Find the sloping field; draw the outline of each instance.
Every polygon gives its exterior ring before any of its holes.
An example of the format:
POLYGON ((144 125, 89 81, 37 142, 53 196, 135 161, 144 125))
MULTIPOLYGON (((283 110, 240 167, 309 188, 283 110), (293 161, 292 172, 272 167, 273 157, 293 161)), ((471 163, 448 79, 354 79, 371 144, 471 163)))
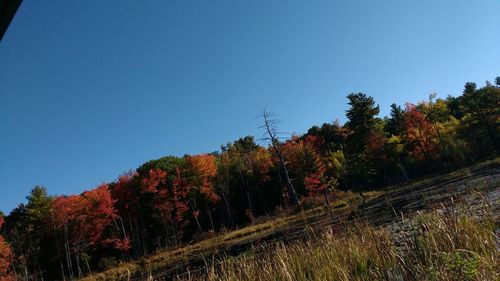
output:
POLYGON ((366 221, 375 226, 393 227, 396 231, 409 227, 404 224, 405 217, 417 211, 439 207, 443 205, 453 208, 454 205, 466 206, 474 213, 480 215, 483 207, 487 206, 498 220, 500 213, 500 161, 494 160, 477 166, 403 185, 391 187, 374 194, 365 194, 352 196, 347 207, 343 204, 333 203, 328 209, 324 207, 316 208, 297 215, 272 220, 238 230, 178 249, 166 251, 133 263, 123 264, 116 268, 85 278, 85 280, 169 280, 195 273, 219 257, 235 255, 251 250, 257 253, 276 243, 292 243, 299 240, 306 240, 321 233, 325 229, 333 229, 333 233, 339 233, 349 225, 357 221, 366 221))

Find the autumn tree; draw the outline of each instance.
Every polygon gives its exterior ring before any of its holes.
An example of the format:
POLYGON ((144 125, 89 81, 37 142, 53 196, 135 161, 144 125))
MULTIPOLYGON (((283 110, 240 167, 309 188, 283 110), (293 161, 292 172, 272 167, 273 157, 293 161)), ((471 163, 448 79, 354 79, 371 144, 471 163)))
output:
POLYGON ((321 127, 315 126, 311 127, 308 131, 303 137, 314 136, 320 137, 323 142, 319 148, 321 150, 322 154, 325 153, 337 151, 343 149, 345 145, 347 137, 350 134, 349 129, 344 126, 343 127, 337 119, 334 123, 324 123, 321 127))
POLYGON ((140 184, 137 172, 130 171, 119 176, 117 180, 109 185, 116 212, 118 224, 122 234, 123 239, 129 240, 131 244, 129 248, 133 251, 133 255, 137 256, 143 253, 141 249, 142 245, 141 233, 139 225, 140 213, 139 205, 140 193, 140 184))
POLYGON ((206 199, 212 203, 216 203, 220 200, 219 196, 215 193, 214 186, 214 181, 216 177, 217 173, 217 168, 215 156, 211 154, 199 154, 201 155, 186 156, 186 161, 188 165, 189 171, 193 177, 192 180, 192 184, 195 184, 199 191, 206 199))
POLYGON ((151 198, 150 207, 152 208, 150 212, 153 217, 157 213, 158 221, 163 227, 164 231, 163 235, 165 239, 165 245, 171 244, 169 240, 172 234, 174 238, 174 243, 178 242, 179 237, 177 229, 174 219, 174 205, 172 201, 173 190, 168 184, 167 172, 160 169, 153 169, 155 168, 149 170, 148 176, 143 176, 141 180, 141 192, 142 196, 151 198))
POLYGON ((184 229, 189 223, 187 216, 189 209, 189 195, 191 188, 191 184, 185 179, 180 167, 176 167, 174 175, 170 176, 166 171, 159 169, 151 169, 147 177, 142 178, 141 183, 143 194, 151 196, 152 202, 153 212, 158 215, 159 221, 165 230, 163 234, 166 246, 179 243, 184 233, 184 229), (169 238, 173 237, 173 241, 169 238))
POLYGON ((115 223, 116 214, 108 185, 102 185, 92 190, 87 191, 79 195, 56 197, 53 203, 53 213, 54 227, 60 232, 63 242, 65 255, 66 269, 70 276, 75 276, 74 270, 77 269, 77 276, 82 276, 85 270, 91 274, 90 257, 90 253, 107 249, 127 250, 130 245, 128 239, 122 239, 119 234, 119 230, 115 223))
POLYGON ((269 208, 273 208, 276 202, 276 198, 280 198, 281 192, 270 182, 273 165, 271 158, 271 153, 266 149, 256 144, 253 137, 248 136, 222 146, 222 152, 219 156, 218 163, 217 190, 223 199, 228 219, 231 226, 236 219, 236 222, 248 219, 248 213, 253 217, 255 212, 269 212, 269 208), (244 209, 238 208, 232 208, 233 205, 244 207, 244 209))
POLYGON ((319 151, 320 148, 324 143, 321 137, 315 136, 309 136, 304 139, 302 139, 297 136, 293 136, 290 140, 284 142, 281 146, 281 152, 284 158, 287 159, 287 165, 290 170, 290 176, 294 183, 296 189, 298 193, 304 196, 307 195, 309 190, 313 191, 319 188, 314 188, 312 182, 313 177, 317 179, 323 176, 325 169, 319 151), (309 189, 305 184, 308 177, 311 179, 309 189))
MULTIPOLYGON (((0 237, 0 281, 13 281, 15 280, 13 275, 11 271, 11 264, 13 256, 12 250, 11 249, 9 245, 4 239, 4 238, 1 234, 0 237)), ((1 230, 4 223, 4 218, 2 213, 0 211, 0 228, 1 230)))
POLYGON ((216 193, 215 186, 215 181, 217 174, 217 168, 215 156, 212 154, 199 154, 201 155, 186 156, 187 172, 190 177, 189 179, 192 186, 191 190, 193 199, 193 213, 199 229, 201 232, 201 226, 198 219, 200 212, 201 207, 208 216, 212 231, 215 230, 213 217, 212 214, 212 210, 220 200, 220 196, 216 193))
POLYGON ((182 237, 184 228, 188 223, 187 216, 189 212, 189 194, 192 186, 182 175, 181 171, 179 169, 176 171, 176 175, 172 183, 171 202, 175 209, 174 219, 177 229, 177 234, 182 237))
POLYGON ((441 124, 445 123, 452 117, 446 101, 442 99, 435 99, 437 94, 433 93, 429 95, 429 100, 424 102, 420 102, 417 106, 418 110, 423 113, 434 129, 438 140, 439 149, 440 153, 440 160, 444 161, 445 164, 449 164, 451 155, 450 147, 448 147, 448 143, 445 140, 445 136, 441 130, 441 124))
POLYGON ((445 148, 447 153, 446 161, 458 167, 459 167, 465 164, 471 160, 472 152, 471 146, 467 140, 463 138, 461 134, 464 130, 463 125, 460 121, 454 117, 455 116, 450 115, 448 120, 441 122, 437 123, 435 126, 440 133, 441 138, 440 139, 443 148, 445 148))
POLYGON ((320 152, 321 148, 324 144, 324 140, 318 137, 310 136, 304 140, 304 143, 312 148, 311 155, 313 160, 312 167, 309 168, 309 172, 305 176, 303 180, 304 182, 304 186, 307 191, 308 195, 323 195, 327 206, 329 205, 328 192, 337 185, 337 179, 329 176, 326 174, 327 169, 324 158, 321 157, 320 152))
POLYGON ((396 181, 401 177, 405 182, 409 181, 409 178, 406 166, 404 163, 403 158, 405 155, 405 144, 402 138, 396 135, 392 135, 392 136, 386 139, 386 152, 389 158, 394 161, 393 166, 395 166, 394 172, 400 172, 400 177, 395 176, 396 181))
POLYGON ((408 103, 406 105, 404 124, 405 128, 405 136, 408 142, 408 148, 417 161, 421 161, 425 160, 428 164, 437 156, 438 148, 437 133, 432 125, 423 113, 419 111, 415 105, 408 103))
POLYGON ((137 205, 139 211, 138 220, 139 239, 141 239, 142 251, 145 254, 150 251, 180 242, 179 227, 173 220, 175 216, 172 209, 174 208, 172 199, 173 195, 172 188, 173 182, 176 178, 178 173, 186 168, 186 162, 183 157, 167 156, 158 159, 149 161, 140 166, 136 171, 139 184, 139 193, 137 205))

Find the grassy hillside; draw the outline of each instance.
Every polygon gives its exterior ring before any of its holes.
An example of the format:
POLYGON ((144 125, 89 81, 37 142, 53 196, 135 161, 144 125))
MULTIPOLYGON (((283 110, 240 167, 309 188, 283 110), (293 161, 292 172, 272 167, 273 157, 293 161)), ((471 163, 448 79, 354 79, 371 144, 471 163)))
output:
POLYGON ((296 213, 268 219, 244 228, 221 234, 187 246, 159 253, 134 262, 124 263, 107 271, 90 276, 82 280, 141 280, 149 278, 172 278, 176 276, 189 280, 195 278, 218 280, 255 280, 255 274, 262 272, 266 274, 264 280, 305 280, 309 277, 318 280, 330 273, 337 272, 340 280, 364 280, 375 277, 383 279, 388 276, 407 275, 411 273, 406 265, 410 264, 410 258, 419 263, 418 276, 436 276, 437 280, 444 280, 469 268, 482 274, 473 276, 492 276, 492 267, 499 257, 491 251, 491 239, 495 238, 494 229, 498 224, 498 193, 500 160, 496 159, 473 167, 393 187, 377 192, 359 194, 350 192, 337 196, 330 206, 322 206, 296 213), (487 212, 469 207, 472 213, 482 213, 484 219, 480 221, 464 216, 445 214, 441 211, 417 216, 417 222, 410 225, 419 226, 401 239, 394 236, 394 222, 418 210, 431 209, 445 205, 478 206, 477 201, 492 203, 487 212), (449 239, 451 244, 431 244, 432 239, 449 239), (246 253, 235 261, 228 257, 246 253), (473 240, 459 241, 462 234, 473 240), (479 240, 488 242, 481 248, 479 240), (419 227, 432 235, 423 234, 419 227), (479 259, 481 266, 474 266, 479 259), (483 199, 484 195, 494 198, 483 199))

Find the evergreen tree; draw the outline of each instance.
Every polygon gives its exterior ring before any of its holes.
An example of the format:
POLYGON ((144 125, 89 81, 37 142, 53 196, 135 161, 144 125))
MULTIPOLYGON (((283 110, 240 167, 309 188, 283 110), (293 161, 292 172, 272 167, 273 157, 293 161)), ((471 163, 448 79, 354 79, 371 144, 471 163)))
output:
POLYGON ((53 242, 50 238, 50 225, 49 221, 52 205, 53 198, 49 196, 45 187, 39 186, 35 186, 27 197, 28 202, 26 206, 26 211, 24 219, 25 233, 27 239, 29 263, 32 270, 35 270, 37 275, 42 275, 42 268, 47 268, 47 263, 51 261, 54 253, 51 247, 53 242))
POLYGON ((390 116, 388 119, 385 125, 385 130, 388 134, 389 136, 393 135, 395 136, 399 136, 403 130, 403 128, 404 112, 402 108, 394 103, 390 105, 391 109, 390 116))
POLYGON ((376 173, 374 165, 370 159, 369 154, 367 150, 367 146, 371 133, 375 126, 376 122, 375 116, 379 114, 379 106, 375 104, 374 99, 362 93, 353 93, 348 96, 350 108, 347 110, 346 115, 348 119, 346 126, 352 132, 347 138, 345 150, 348 169, 353 185, 355 189, 366 187, 371 180, 371 177, 376 173))
POLYGON ((465 123, 467 127, 467 136, 485 151, 492 149, 500 150, 500 88, 491 85, 487 85, 483 88, 477 89, 476 84, 471 82, 465 83, 464 92, 462 99, 462 108, 466 115, 464 118, 465 123))

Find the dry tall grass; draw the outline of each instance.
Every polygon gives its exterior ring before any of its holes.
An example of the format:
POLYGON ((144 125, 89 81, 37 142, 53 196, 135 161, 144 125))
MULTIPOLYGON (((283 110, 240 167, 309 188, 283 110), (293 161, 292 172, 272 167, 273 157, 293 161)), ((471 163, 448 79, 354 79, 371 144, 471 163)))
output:
POLYGON ((386 228, 375 228, 365 224, 358 224, 349 228, 347 232, 339 234, 328 231, 324 233, 317 239, 287 245, 281 244, 258 253, 248 253, 236 258, 226 258, 207 266, 202 274, 191 275, 179 279, 186 280, 235 281, 274 280, 300 281, 305 280, 431 280, 500 280, 500 265, 499 243, 497 231, 499 226, 498 220, 487 212, 479 218, 457 213, 449 209, 442 209, 423 214, 419 214, 412 219, 400 222, 398 231, 390 231, 386 228))

